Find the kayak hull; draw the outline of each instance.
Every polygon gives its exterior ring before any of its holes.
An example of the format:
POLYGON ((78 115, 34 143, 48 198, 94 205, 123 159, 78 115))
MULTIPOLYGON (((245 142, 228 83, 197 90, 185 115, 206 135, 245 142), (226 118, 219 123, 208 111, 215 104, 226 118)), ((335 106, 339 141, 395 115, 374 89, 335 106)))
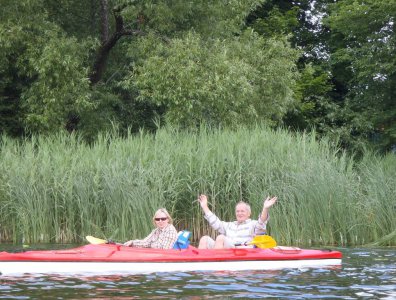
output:
POLYGON ((271 270, 287 268, 322 267, 327 266, 340 266, 342 262, 342 254, 338 251, 303 249, 287 247, 270 249, 249 248, 237 249, 207 250, 197 249, 191 246, 187 249, 177 250, 169 250, 134 248, 117 245, 87 245, 81 247, 63 250, 30 251, 18 253, 0 252, 0 271, 2 275, 35 274, 79 274, 83 275, 94 274, 102 275, 111 274, 140 274, 158 272, 203 271, 228 271, 251 270, 271 270))
POLYGON ((283 261, 253 261, 243 262, 239 261, 229 262, 204 262, 182 263, 121 263, 75 262, 71 263, 67 262, 0 262, 2 270, 0 275, 37 274, 51 274, 94 275, 101 275, 144 274, 160 272, 179 272, 202 271, 233 271, 256 270, 273 270, 289 268, 303 268, 341 266, 341 259, 322 259, 320 260, 305 260, 283 261))

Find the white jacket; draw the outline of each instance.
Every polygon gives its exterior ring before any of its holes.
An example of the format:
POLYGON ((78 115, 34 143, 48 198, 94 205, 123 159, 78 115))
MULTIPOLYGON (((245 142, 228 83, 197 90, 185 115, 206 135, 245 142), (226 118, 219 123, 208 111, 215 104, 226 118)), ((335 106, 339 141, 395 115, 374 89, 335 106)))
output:
POLYGON ((265 234, 266 230, 266 225, 269 219, 269 215, 266 221, 262 221, 260 216, 258 220, 254 220, 248 219, 242 223, 238 223, 237 221, 231 222, 225 222, 220 220, 214 213, 211 212, 205 215, 205 219, 209 222, 210 226, 221 234, 223 234, 232 240, 234 244, 241 243, 250 242, 254 236, 259 235, 265 234))

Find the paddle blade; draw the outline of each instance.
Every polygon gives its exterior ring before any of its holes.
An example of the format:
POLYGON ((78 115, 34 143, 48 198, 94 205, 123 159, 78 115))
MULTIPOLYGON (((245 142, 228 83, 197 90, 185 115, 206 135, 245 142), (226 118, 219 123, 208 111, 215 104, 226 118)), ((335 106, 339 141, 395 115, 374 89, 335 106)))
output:
POLYGON ((94 245, 103 244, 107 244, 108 242, 107 240, 101 239, 91 236, 86 236, 86 238, 90 244, 96 244, 94 245))
POLYGON ((267 248, 271 248, 276 247, 277 243, 276 242, 271 236, 267 235, 258 235, 260 236, 255 236, 251 242, 248 244, 251 244, 263 249, 267 248))

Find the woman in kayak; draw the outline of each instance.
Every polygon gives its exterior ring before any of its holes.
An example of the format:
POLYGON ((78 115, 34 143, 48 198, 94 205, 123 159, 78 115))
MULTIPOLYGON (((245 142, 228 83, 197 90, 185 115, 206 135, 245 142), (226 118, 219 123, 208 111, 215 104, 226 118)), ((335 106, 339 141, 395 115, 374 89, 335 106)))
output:
POLYGON ((168 212, 165 208, 161 208, 156 211, 153 218, 153 222, 156 227, 147 237, 142 240, 131 240, 124 243, 125 246, 144 248, 171 249, 177 239, 178 232, 172 224, 172 218, 168 212))
POLYGON ((237 204, 235 210, 236 218, 237 220, 233 222, 225 222, 220 220, 208 207, 207 195, 200 195, 198 200, 205 215, 205 219, 208 221, 211 227, 220 233, 215 240, 208 236, 203 236, 200 240, 198 248, 203 249, 209 249, 213 248, 217 249, 228 248, 234 248, 236 244, 243 244, 248 243, 257 235, 265 234, 267 222, 269 218, 269 209, 274 205, 277 200, 277 197, 268 197, 264 200, 262 212, 260 214, 258 220, 250 220, 251 210, 250 205, 247 203, 242 201, 237 204))

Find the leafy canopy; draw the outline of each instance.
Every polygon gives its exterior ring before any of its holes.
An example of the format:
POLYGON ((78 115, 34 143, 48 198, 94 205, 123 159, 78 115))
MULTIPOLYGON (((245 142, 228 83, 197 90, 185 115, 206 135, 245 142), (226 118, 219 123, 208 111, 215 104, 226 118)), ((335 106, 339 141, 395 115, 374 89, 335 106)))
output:
POLYGON ((134 88, 139 91, 139 100, 167 106, 167 118, 169 122, 189 126, 195 126, 203 121, 209 124, 232 126, 238 124, 250 124, 263 120, 269 123, 278 122, 293 101, 292 89, 297 75, 294 65, 299 52, 292 50, 285 39, 276 39, 265 40, 251 31, 247 30, 239 36, 226 39, 215 38, 211 39, 205 39, 199 34, 191 32, 180 38, 174 39, 169 43, 163 42, 155 37, 142 39, 140 46, 146 51, 150 52, 150 56, 139 64, 135 64, 128 79, 124 81, 124 86, 128 88, 134 88))

